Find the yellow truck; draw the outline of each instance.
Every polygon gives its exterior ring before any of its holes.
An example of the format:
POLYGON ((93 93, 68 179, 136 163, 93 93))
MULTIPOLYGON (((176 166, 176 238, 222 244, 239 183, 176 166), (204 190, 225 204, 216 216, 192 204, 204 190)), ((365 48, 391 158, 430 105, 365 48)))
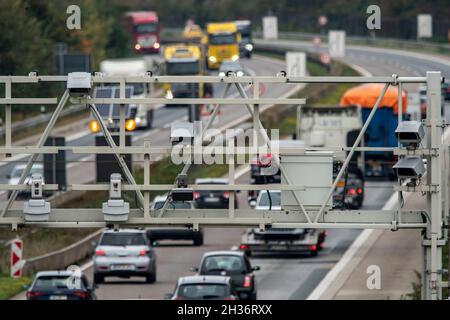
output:
MULTIPOLYGON (((164 73, 167 75, 177 76, 194 75, 204 75, 204 61, 201 48, 195 45, 190 45, 180 44, 166 47, 164 54, 165 61, 164 66, 164 73)), ((165 96, 167 99, 180 98, 192 98, 212 96, 212 86, 202 83, 198 84, 194 83, 174 83, 170 84, 166 83, 164 86, 165 92, 165 96)))
POLYGON ((183 32, 183 38, 186 43, 197 43, 197 44, 201 43, 202 39, 204 36, 203 32, 200 26, 196 24, 187 24, 183 32))
POLYGON ((209 23, 207 26, 207 34, 205 43, 206 47, 206 56, 208 69, 218 69, 223 61, 229 60, 234 61, 239 60, 239 44, 241 40, 241 36, 238 32, 237 26, 235 22, 225 22, 223 23, 209 23))

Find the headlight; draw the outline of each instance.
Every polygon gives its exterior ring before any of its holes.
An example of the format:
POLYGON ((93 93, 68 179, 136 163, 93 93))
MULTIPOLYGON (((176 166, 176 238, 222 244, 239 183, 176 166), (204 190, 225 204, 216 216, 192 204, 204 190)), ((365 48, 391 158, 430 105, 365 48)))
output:
POLYGON ((135 50, 140 50, 141 49, 141 45, 140 44, 136 44, 135 46, 135 50))
POLYGON ((93 121, 90 121, 89 126, 90 130, 94 133, 98 132, 100 131, 100 127, 99 123, 95 120, 91 120, 93 121))
POLYGON ((136 121, 133 119, 128 119, 127 121, 126 119, 125 127, 127 131, 132 131, 136 129, 136 121))
POLYGON ((142 121, 143 120, 139 117, 136 117, 135 120, 136 124, 140 124, 142 121))
POLYGON ((241 77, 245 74, 241 71, 237 71, 236 75, 239 77, 241 77))
POLYGON ((170 90, 166 92, 165 97, 167 99, 173 99, 173 92, 172 94, 171 90, 170 90))
POLYGON ((251 44, 246 44, 245 47, 246 50, 251 51, 253 50, 253 45, 251 44))
POLYGON ((213 63, 217 62, 217 58, 214 56, 210 56, 209 59, 209 61, 213 63))
POLYGON ((224 77, 225 76, 225 72, 221 72, 220 71, 219 76, 224 77))
POLYGON ((232 61, 237 61, 239 59, 239 55, 233 55, 232 57, 232 61))
POLYGON ((160 48, 160 44, 157 42, 152 46, 156 49, 159 49, 160 48))

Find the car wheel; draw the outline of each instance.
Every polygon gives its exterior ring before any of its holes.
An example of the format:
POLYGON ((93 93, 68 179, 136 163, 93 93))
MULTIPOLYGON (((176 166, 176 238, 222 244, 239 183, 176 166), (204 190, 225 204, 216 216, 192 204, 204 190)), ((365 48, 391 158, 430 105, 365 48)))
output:
POLYGON ((151 284, 156 282, 156 273, 154 272, 146 276, 146 283, 150 283, 151 284))
POLYGON ((318 250, 311 250, 310 253, 311 257, 316 257, 318 254, 318 250))
POLYGON ((194 238, 193 242, 194 246, 199 246, 203 245, 204 241, 203 239, 203 235, 201 235, 199 236, 195 238, 194 238))
POLYGON ((94 274, 94 283, 97 284, 102 284, 104 281, 104 276, 98 274, 94 274))

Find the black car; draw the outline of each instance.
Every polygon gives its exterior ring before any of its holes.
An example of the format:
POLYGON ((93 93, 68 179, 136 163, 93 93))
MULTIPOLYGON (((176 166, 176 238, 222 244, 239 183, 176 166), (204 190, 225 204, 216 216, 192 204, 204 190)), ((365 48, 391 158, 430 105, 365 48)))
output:
POLYGON ((27 300, 96 300, 95 289, 95 285, 90 285, 88 280, 84 274, 76 272, 66 271, 44 271, 37 274, 32 284, 26 292, 26 296, 27 300))
MULTIPOLYGON (((196 208, 205 208, 222 209, 226 209, 229 207, 229 203, 230 191, 211 190, 206 191, 194 191, 194 203, 196 208)), ((229 183, 229 179, 210 178, 204 178, 200 179, 196 179, 195 184, 200 185, 204 184, 211 185, 226 185, 229 183)), ((238 206, 237 197, 235 197, 235 208, 239 207, 238 206)))
POLYGON ((217 275, 230 277, 233 281, 240 299, 247 300, 257 300, 257 292, 255 276, 253 272, 260 269, 258 266, 252 267, 249 259, 245 253, 240 251, 215 251, 205 253, 200 264, 200 268, 194 268, 193 271, 197 271, 199 275, 217 275))

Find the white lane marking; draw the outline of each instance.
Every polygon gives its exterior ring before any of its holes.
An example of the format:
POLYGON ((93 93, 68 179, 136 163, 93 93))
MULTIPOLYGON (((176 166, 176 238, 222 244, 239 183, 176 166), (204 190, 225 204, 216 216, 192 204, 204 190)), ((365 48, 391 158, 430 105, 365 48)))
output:
MULTIPOLYGON (((339 261, 326 275, 315 289, 311 293, 306 300, 319 300, 321 296, 325 293, 340 274, 347 266, 356 254, 369 238, 376 229, 366 229, 360 233, 360 234, 354 241, 339 261)), ((392 210, 396 206, 397 202, 397 194, 393 193, 389 199, 383 207, 382 210, 392 210)), ((405 197, 405 201, 408 199, 411 194, 407 194, 405 197)))

